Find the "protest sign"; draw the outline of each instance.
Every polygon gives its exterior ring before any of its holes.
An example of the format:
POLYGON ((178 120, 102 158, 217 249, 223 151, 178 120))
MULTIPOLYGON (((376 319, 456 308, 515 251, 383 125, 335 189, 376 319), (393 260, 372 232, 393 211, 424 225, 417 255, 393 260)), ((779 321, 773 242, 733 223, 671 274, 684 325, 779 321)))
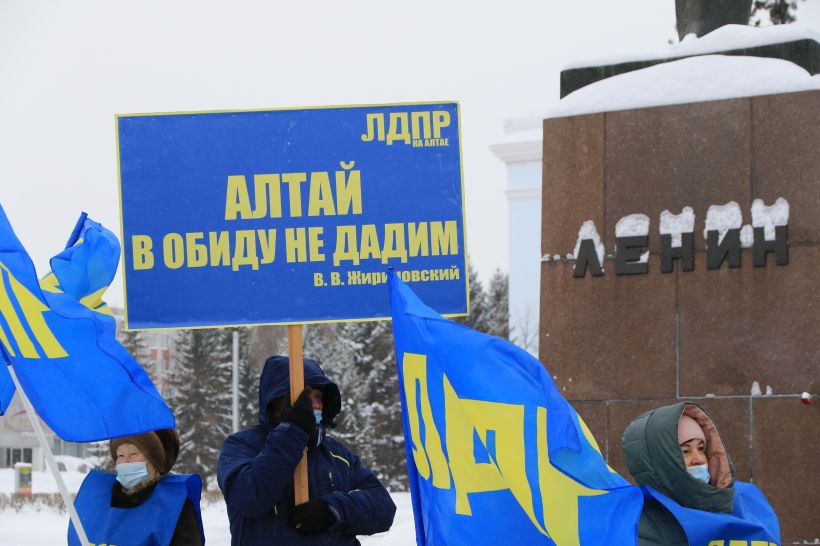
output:
POLYGON ((225 112, 117 115, 117 124, 127 327, 141 329, 315 322, 389 318, 389 301, 385 294, 386 271, 391 267, 440 313, 453 316, 467 313, 467 282, 459 114, 456 102, 225 112))

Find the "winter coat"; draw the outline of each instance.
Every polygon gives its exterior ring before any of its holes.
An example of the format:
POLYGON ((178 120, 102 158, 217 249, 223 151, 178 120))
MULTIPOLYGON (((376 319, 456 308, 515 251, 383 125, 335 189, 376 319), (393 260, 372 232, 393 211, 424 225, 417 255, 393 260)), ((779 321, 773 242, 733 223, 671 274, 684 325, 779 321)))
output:
MULTIPOLYGON (((665 495, 684 507, 705 511, 731 513, 733 509, 735 471, 712 420, 697 404, 684 402, 656 409, 643 414, 628 425, 622 437, 622 444, 628 469, 638 484, 648 486, 665 495), (677 434, 678 422, 684 411, 698 422, 704 430, 707 440, 707 462, 712 479, 709 485, 690 476, 686 469, 677 434)), ((688 542, 685 533, 675 517, 657 501, 647 498, 638 525, 639 546, 687 546, 688 542)))
MULTIPOLYGON (((226 501, 232 537, 232 546, 345 545, 359 545, 356 535, 371 534, 388 530, 392 523, 396 508, 384 486, 346 447, 327 435, 321 444, 310 450, 308 457, 309 498, 324 500, 337 520, 326 532, 311 536, 301 535, 287 522, 294 505, 293 477, 295 469, 309 440, 308 433, 287 422, 273 423, 266 410, 272 401, 289 394, 289 371, 287 357, 271 357, 265 364, 260 380, 259 407, 259 424, 230 436, 223 443, 218 462, 218 482, 226 501)), ((323 422, 331 424, 342 407, 338 387, 328 379, 316 362, 304 359, 305 384, 323 389, 324 395, 323 422)))

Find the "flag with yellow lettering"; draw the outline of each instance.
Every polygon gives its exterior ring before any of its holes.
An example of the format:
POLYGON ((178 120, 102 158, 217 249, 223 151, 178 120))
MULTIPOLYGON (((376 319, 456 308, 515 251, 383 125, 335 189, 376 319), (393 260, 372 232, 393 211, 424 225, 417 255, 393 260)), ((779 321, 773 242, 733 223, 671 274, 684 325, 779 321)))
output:
POLYGON ((424 546, 531 544, 568 546, 613 544, 629 546, 637 543, 637 524, 643 504, 641 492, 608 467, 590 431, 557 389, 545 367, 527 352, 507 342, 445 319, 425 305, 391 270, 389 277, 394 336, 397 355, 409 474, 418 544, 424 546))
MULTIPOLYGON (((116 339, 113 317, 99 298, 113 277, 119 256, 119 246, 112 233, 83 216, 74 231, 66 249, 51 261, 54 279, 48 275, 39 283, 33 265, 0 206, 0 353, 6 363, 13 366, 23 388, 40 416, 59 437, 68 441, 88 442, 175 426, 173 415, 142 368, 116 339)), ((4 369, 0 378, 0 402, 6 407, 12 394, 8 391, 8 373, 4 369)))

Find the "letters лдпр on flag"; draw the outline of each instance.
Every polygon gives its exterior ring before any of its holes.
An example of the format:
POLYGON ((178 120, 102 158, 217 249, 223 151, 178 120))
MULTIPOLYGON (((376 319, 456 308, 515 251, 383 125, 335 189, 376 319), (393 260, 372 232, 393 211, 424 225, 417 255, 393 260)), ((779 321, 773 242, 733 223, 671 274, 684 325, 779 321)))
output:
MULTIPOLYGON (((13 367, 23 388, 39 415, 60 438, 67 441, 88 442, 175 426, 173 415, 140 365, 115 338, 115 320, 100 297, 113 278, 119 258, 119 243, 111 232, 82 214, 65 250, 51 260, 52 271, 38 283, 33 263, 15 234, 4 212, 0 206, 0 353, 13 367)), ((14 390, 7 369, 0 371, 0 410, 6 411, 14 390)))
POLYGON ((590 431, 555 386, 545 367, 531 355, 513 344, 447 320, 422 303, 391 270, 389 283, 409 473, 418 544, 422 546, 474 546, 486 544, 633 545, 637 543, 637 524, 643 504, 641 491, 607 466, 590 431))

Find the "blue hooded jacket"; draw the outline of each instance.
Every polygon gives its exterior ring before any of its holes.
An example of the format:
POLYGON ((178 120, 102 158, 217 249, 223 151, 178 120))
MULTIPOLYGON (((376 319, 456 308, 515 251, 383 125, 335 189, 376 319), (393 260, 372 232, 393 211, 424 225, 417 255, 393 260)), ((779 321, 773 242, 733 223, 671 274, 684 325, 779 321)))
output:
MULTIPOLYGON (((259 425, 231 435, 223 443, 218 462, 218 482, 226 501, 232 537, 232 546, 359 545, 356 535, 371 534, 388 530, 392 523, 396 508, 384 486, 347 448, 327 435, 320 445, 309 452, 308 461, 309 497, 326 501, 336 521, 325 533, 309 536, 300 534, 287 523, 294 504, 293 475, 310 438, 302 429, 287 422, 272 423, 267 411, 269 403, 289 394, 289 362, 287 357, 275 356, 267 359, 260 378, 259 403, 259 425)), ((323 421, 330 424, 342 408, 338 387, 327 377, 315 361, 304 359, 305 384, 322 389, 324 393, 323 421)))

